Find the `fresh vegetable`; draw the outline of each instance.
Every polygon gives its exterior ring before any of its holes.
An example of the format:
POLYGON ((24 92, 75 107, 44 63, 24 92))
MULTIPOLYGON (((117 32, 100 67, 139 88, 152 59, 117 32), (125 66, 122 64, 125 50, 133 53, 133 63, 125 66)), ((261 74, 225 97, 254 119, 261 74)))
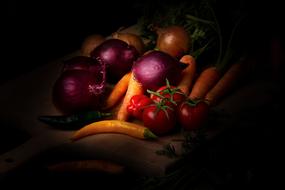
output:
POLYGON ((210 66, 212 67, 208 67, 201 72, 194 84, 191 92, 190 93, 189 98, 193 100, 203 99, 213 86, 216 85, 217 82, 220 78, 220 73, 216 67, 214 66, 210 66))
POLYGON ((166 104, 169 106, 176 106, 185 100, 186 96, 185 95, 181 90, 174 86, 172 86, 170 85, 168 80, 166 80, 166 85, 161 87, 155 92, 148 90, 147 91, 149 94, 150 92, 150 97, 153 101, 158 103, 162 101, 165 101, 165 105, 166 104))
POLYGON ((131 72, 125 74, 117 83, 112 90, 106 101, 104 108, 103 108, 104 110, 112 108, 114 106, 119 103, 119 100, 123 97, 127 90, 131 75, 131 72))
POLYGON ((143 110, 149 105, 153 103, 153 102, 148 96, 141 94, 139 95, 134 95, 131 99, 127 108, 127 110, 130 114, 132 116, 138 119, 142 120, 142 118, 143 110))
POLYGON ((96 76, 92 73, 88 71, 84 70, 69 70, 62 73, 60 77, 56 81, 52 89, 53 103, 58 109, 64 113, 69 114, 90 109, 95 109, 95 110, 99 109, 101 102, 102 95, 105 89, 105 82, 104 77, 100 83, 96 81, 96 76))
MULTIPOLYGON (((158 36, 153 28, 166 28, 174 25, 183 27, 189 35, 190 41, 189 51, 185 53, 193 56, 197 62, 197 68, 199 71, 207 66, 206 64, 210 64, 214 65, 223 73, 224 68, 235 59, 240 57, 243 52, 245 45, 241 43, 243 38, 240 31, 243 18, 245 18, 244 10, 239 9, 242 7, 233 5, 227 12, 226 16, 221 16, 222 13, 226 13, 221 9, 217 9, 218 1, 206 0, 196 0, 192 1, 170 2, 161 3, 159 0, 156 5, 151 1, 151 5, 147 3, 141 6, 144 14, 139 18, 141 29, 141 34, 145 39, 150 41, 149 44, 154 44, 157 42, 158 36), (240 14, 234 14, 238 12, 240 14)), ((243 31, 247 31, 246 27, 243 31)))
POLYGON ((230 91, 237 82, 238 80, 242 75, 244 71, 243 68, 245 68, 241 65, 244 63, 238 63, 231 65, 231 66, 225 73, 213 88, 206 94, 205 99, 212 105, 216 104, 224 95, 230 91))
POLYGON ((144 89, 155 90, 156 90, 160 87, 165 84, 165 80, 167 79, 169 80, 171 84, 176 84, 180 78, 179 78, 181 73, 185 66, 185 64, 183 64, 178 61, 171 56, 163 52, 159 51, 152 51, 142 56, 137 60, 135 62, 132 69, 134 76, 137 81, 143 85, 144 89))
POLYGON ((179 58, 187 52, 189 51, 190 40, 191 42, 190 36, 185 29, 181 26, 176 25, 172 25, 170 26, 159 28, 155 28, 155 30, 158 36, 157 38, 156 45, 156 49, 157 49, 170 55, 176 58, 179 58))
POLYGON ((164 101, 162 101, 162 102, 147 106, 143 111, 143 115, 142 116, 144 125, 157 135, 164 135, 172 131, 175 127, 176 119, 175 115, 175 111, 170 107, 166 105, 164 101))
MULTIPOLYGON (((161 3, 160 1, 156 2, 157 3, 149 2, 152 4, 144 3, 142 8, 144 13, 139 19, 141 27, 141 33, 150 43, 155 45, 158 40, 158 36, 156 30, 153 30, 153 28, 166 28, 174 26, 178 26, 183 28, 187 32, 189 40, 188 51, 183 54, 190 54, 196 58, 204 55, 213 50, 216 50, 218 43, 218 39, 217 35, 216 24, 210 3, 206 0, 201 0, 197 1, 196 0, 192 1, 168 2, 161 3)), ((169 48, 176 49, 174 42, 169 48)), ((186 48, 186 42, 180 42, 181 44, 185 44, 186 48)), ((180 36, 184 36, 184 33, 180 36)))
POLYGON ((188 100, 180 104, 178 110, 178 120, 181 126, 186 130, 195 130, 200 128, 206 120, 208 116, 209 112, 209 105, 204 101, 198 100, 200 101, 194 101, 190 99, 188 99, 188 100))
POLYGON ((122 104, 121 104, 117 114, 117 118, 118 120, 127 121, 130 115, 127 109, 128 106, 132 97, 135 95, 139 95, 144 94, 144 90, 141 84, 134 78, 134 74, 132 72, 130 78, 128 85, 128 88, 125 96, 123 100, 122 104))
POLYGON ((136 50, 140 53, 141 56, 144 52, 145 46, 141 37, 138 35, 131 33, 121 32, 117 31, 119 32, 116 32, 112 34, 112 38, 121 40, 127 43, 128 45, 133 46, 137 49, 136 50))
POLYGON ((88 112, 74 113, 76 114, 66 115, 43 115, 38 117, 39 120, 47 124, 58 128, 65 129, 75 129, 83 127, 83 126, 96 121, 101 120, 105 118, 109 117, 113 114, 109 112, 91 111, 86 111, 88 112))
POLYGON ((94 35, 87 36, 84 40, 81 46, 81 49, 80 50, 82 55, 85 56, 90 56, 90 53, 98 46, 103 42, 106 40, 105 37, 99 34, 92 34, 94 35))
POLYGON ((97 47, 91 52, 91 57, 95 59, 99 57, 103 62, 105 65, 106 63, 107 74, 109 82, 116 82, 120 79, 127 73, 131 70, 134 61, 138 58, 139 54, 135 47, 131 46, 130 46, 125 42, 121 40, 115 39, 108 39, 101 44, 97 47))
POLYGON ((83 70, 88 71, 94 74, 96 82, 98 82, 102 81, 104 76, 103 73, 105 72, 104 69, 104 63, 99 59, 94 59, 89 57, 83 56, 76 56, 64 61, 63 72, 65 71, 72 70, 83 70))
POLYGON ((196 73, 196 62, 194 57, 190 55, 186 54, 188 55, 184 55, 180 60, 180 62, 187 64, 189 65, 182 71, 182 78, 178 85, 177 86, 184 94, 188 95, 192 86, 196 73))
POLYGON ((116 133, 125 134, 136 138, 143 139, 156 139, 157 137, 147 128, 141 125, 124 121, 114 120, 105 120, 101 121, 95 122, 85 126, 74 133, 71 139, 75 141, 87 136, 92 135, 103 133, 116 133))
POLYGON ((106 173, 111 174, 120 174, 124 171, 125 167, 116 163, 105 160, 72 160, 70 161, 66 161, 49 165, 48 168, 50 171, 57 172, 92 172, 97 171, 106 173))

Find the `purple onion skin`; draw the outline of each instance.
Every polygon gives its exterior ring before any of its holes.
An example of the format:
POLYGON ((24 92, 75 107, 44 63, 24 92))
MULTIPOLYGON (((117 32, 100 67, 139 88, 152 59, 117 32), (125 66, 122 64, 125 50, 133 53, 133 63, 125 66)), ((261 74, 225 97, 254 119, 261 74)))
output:
POLYGON ((146 54, 141 57, 136 61, 135 61, 132 69, 135 79, 143 85, 144 89, 155 90, 156 90, 160 87, 165 85, 166 83, 166 79, 168 79, 171 85, 174 85, 180 80, 181 76, 181 72, 183 69, 180 62, 175 59, 171 56, 163 52, 159 51, 153 51, 147 54, 146 54))
POLYGON ((63 72, 60 76, 56 81, 53 87, 53 102, 57 109, 64 113, 69 114, 90 109, 99 109, 100 105, 101 95, 103 94, 105 86, 97 83, 94 78, 94 74, 88 71, 84 70, 68 70, 63 72))
POLYGON ((96 76, 96 80, 97 82, 102 81, 102 77, 103 63, 98 60, 94 59, 90 57, 82 56, 76 56, 64 61, 63 73, 64 72, 70 70, 84 70, 92 72, 96 76))
POLYGON ((130 46, 125 42, 121 40, 117 39, 108 39, 101 44, 93 50, 90 54, 92 58, 96 58, 98 57, 106 64, 107 74, 107 78, 109 82, 115 82, 119 80, 122 76, 131 70, 133 63, 139 56, 139 52, 132 46, 130 46))

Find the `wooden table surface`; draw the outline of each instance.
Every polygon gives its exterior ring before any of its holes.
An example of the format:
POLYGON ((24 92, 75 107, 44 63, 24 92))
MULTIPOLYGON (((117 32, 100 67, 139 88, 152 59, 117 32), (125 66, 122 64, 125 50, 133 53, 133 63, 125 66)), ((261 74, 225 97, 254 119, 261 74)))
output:
MULTIPOLYGON (((53 85, 61 70, 62 65, 62 61, 79 54, 79 52, 75 52, 49 63, 44 66, 5 84, 0 87, 0 121, 10 122, 18 128, 26 131, 31 137, 30 139, 18 147, 0 155, 0 175, 12 171, 36 156, 50 151, 53 155, 49 155, 56 158, 56 154, 63 154, 84 159, 104 159, 116 162, 130 168, 139 173, 152 176, 160 176, 165 174, 171 166, 177 162, 180 158, 171 158, 157 154, 156 151, 162 149, 167 144, 171 143, 176 149, 178 153, 181 153, 181 142, 174 142, 173 139, 184 137, 179 133, 163 137, 155 141, 149 141, 136 139, 125 135, 117 134, 100 134, 84 138, 76 142, 70 142, 70 136, 75 131, 63 131, 51 128, 37 120, 38 115, 49 115, 60 114, 53 105, 51 99, 51 90, 53 85)), ((273 99, 272 95, 277 90, 270 81, 252 80, 241 86, 228 96, 218 105, 212 109, 227 113, 228 117, 222 120, 218 128, 209 126, 207 133, 207 139, 213 138, 224 129, 232 127, 235 122, 240 119, 239 116, 244 110, 249 110, 266 104, 273 99)), ((131 27, 130 31, 137 30, 131 27)))

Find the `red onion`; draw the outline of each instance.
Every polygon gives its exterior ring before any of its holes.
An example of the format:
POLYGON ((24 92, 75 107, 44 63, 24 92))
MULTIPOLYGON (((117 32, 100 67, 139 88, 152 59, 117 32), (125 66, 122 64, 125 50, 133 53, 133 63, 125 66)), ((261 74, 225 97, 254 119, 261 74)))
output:
POLYGON ((69 70, 84 70, 89 71, 93 73, 96 79, 96 82, 99 82, 103 80, 103 76, 104 68, 103 62, 98 59, 94 59, 90 57, 82 56, 76 56, 64 61, 64 63, 63 72, 69 70))
POLYGON ((106 65, 108 78, 109 81, 115 81, 119 80, 122 76, 131 70, 134 61, 138 58, 139 54, 135 47, 131 46, 130 46, 125 42, 121 40, 115 39, 108 39, 101 44, 97 47, 91 52, 91 57, 95 59, 99 57, 106 65))
POLYGON ((105 88, 105 80, 101 81, 100 83, 96 82, 95 77, 93 73, 85 70, 67 70, 61 74, 61 75, 56 81, 53 87, 53 101, 56 107, 61 111, 65 113, 72 113, 89 109, 93 108, 94 109, 98 109, 100 105, 100 100, 105 88))
POLYGON ((132 70, 134 74, 135 79, 142 84, 145 89, 148 89, 155 90, 164 85, 165 85, 167 79, 169 80, 171 84, 173 84, 177 83, 180 78, 180 74, 183 69, 184 68, 180 65, 184 65, 178 61, 168 54, 160 51, 153 51, 151 52, 146 54, 139 58, 134 64, 132 70))

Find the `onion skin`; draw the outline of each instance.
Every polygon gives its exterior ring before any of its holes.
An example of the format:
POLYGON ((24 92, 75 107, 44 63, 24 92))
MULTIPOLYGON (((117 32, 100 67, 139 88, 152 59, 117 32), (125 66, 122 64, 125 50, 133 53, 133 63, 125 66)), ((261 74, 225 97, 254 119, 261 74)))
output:
POLYGON ((167 53, 176 58, 179 58, 189 51, 190 41, 190 37, 187 32, 183 27, 174 25, 169 27, 161 28, 156 28, 155 30, 158 35, 157 41, 156 44, 156 48, 161 51, 167 53))
POLYGON ((85 38, 81 46, 81 50, 80 48, 81 53, 83 56, 87 56, 89 57, 91 52, 98 46, 103 42, 105 41, 105 37, 101 36, 103 35, 98 34, 95 34, 91 35, 85 38))
POLYGON ((76 56, 64 61, 63 73, 64 72, 70 70, 83 70, 91 72, 94 74, 96 82, 99 82, 103 80, 102 72, 106 72, 102 70, 104 69, 103 65, 103 62, 99 61, 101 60, 90 58, 92 57, 80 56, 76 56))
POLYGON ((136 35, 137 34, 129 33, 116 32, 112 34, 112 38, 121 40, 127 43, 128 45, 133 46, 136 48, 140 55, 142 55, 144 52, 145 46, 143 42, 143 41, 140 36, 136 35))
POLYGON ((121 40, 115 39, 109 39, 105 41, 91 52, 91 57, 95 59, 100 58, 106 65, 107 75, 108 80, 114 82, 118 81, 119 79, 123 77, 123 75, 127 73, 131 70, 133 63, 139 56, 139 54, 135 47, 131 46, 130 46, 125 42, 121 40))
POLYGON ((57 109, 64 113, 69 114, 90 109, 99 109, 100 103, 101 94, 103 94, 105 86, 100 86, 101 84, 96 83, 95 80, 94 74, 88 71, 84 70, 70 70, 63 72, 60 76, 56 81, 53 87, 53 92, 52 96, 53 98, 53 102, 57 109))
POLYGON ((135 79, 140 83, 142 84, 144 89, 155 90, 162 86, 166 84, 166 79, 168 79, 172 85, 175 85, 180 79, 180 74, 183 69, 185 68, 180 67, 181 63, 168 54, 165 53, 160 51, 152 51, 146 54, 145 54, 136 61, 135 62, 133 66, 132 71, 134 74, 135 79))

